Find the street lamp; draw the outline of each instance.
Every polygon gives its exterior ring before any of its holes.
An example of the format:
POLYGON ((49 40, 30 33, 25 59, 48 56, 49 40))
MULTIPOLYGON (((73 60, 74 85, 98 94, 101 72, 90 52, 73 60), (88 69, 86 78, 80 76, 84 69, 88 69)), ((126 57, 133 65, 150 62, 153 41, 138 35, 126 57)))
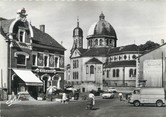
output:
POLYGON ((8 48, 8 56, 7 54, 8 58, 7 60, 8 60, 7 64, 8 62, 7 66, 8 70, 8 75, 7 73, 8 77, 8 95, 11 95, 12 94, 11 87, 12 83, 11 85, 11 61, 12 55, 11 56, 12 52, 13 43, 12 34, 7 34, 6 39, 6 41, 8 45, 7 50, 8 48))

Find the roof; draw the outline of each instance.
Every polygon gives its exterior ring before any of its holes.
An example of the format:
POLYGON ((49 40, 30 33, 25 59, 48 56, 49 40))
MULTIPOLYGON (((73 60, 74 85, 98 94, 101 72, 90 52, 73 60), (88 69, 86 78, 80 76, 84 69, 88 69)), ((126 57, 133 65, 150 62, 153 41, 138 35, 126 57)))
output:
POLYGON ((8 20, 4 18, 0 18, 0 23, 1 31, 3 31, 4 35, 3 33, 3 36, 5 36, 4 33, 5 34, 9 33, 9 28, 11 24, 15 19, 8 19, 8 20))
MULTIPOLYGON (((33 26, 32 27, 34 35, 33 39, 31 40, 33 40, 33 44, 40 45, 48 46, 50 47, 57 48, 64 51, 66 49, 61 45, 53 38, 48 34, 41 31, 33 26)), ((3 36, 6 36, 7 33, 9 33, 9 28, 11 24, 15 19, 9 19, 1 18, 0 16, 0 31, 3 36)))
POLYGON ((130 61, 120 61, 108 63, 103 63, 105 64, 105 68, 119 67, 123 67, 123 66, 127 67, 136 66, 136 61, 132 61, 134 60, 130 61))
POLYGON ((88 49, 78 48, 78 49, 81 54, 85 53, 88 49))
POLYGON ((93 58, 91 59, 84 64, 103 64, 101 61, 95 58, 93 58))
POLYGON ((93 56, 91 57, 96 56, 108 56, 120 54, 128 52, 129 53, 133 53, 131 52, 135 53, 139 51, 138 46, 134 44, 130 45, 122 46, 121 47, 109 48, 103 47, 99 48, 95 48, 87 49, 87 52, 85 48, 84 50, 82 56, 86 57, 90 57, 93 56))
POLYGON ((59 49, 65 50, 65 48, 61 45, 54 39, 48 34, 43 32, 42 31, 38 29, 33 26, 32 27, 34 35, 33 42, 33 43, 43 45, 52 46, 56 48, 61 48, 59 49))
POLYGON ((104 47, 106 48, 92 48, 87 50, 82 56, 87 57, 100 56, 106 56, 107 54, 108 48, 104 47))
POLYGON ((133 44, 132 45, 128 45, 119 47, 113 48, 109 50, 108 55, 112 55, 121 53, 130 52, 138 52, 139 51, 139 47, 137 45, 133 44))
POLYGON ((92 24, 88 32, 88 37, 87 38, 95 37, 100 36, 100 37, 102 36, 106 37, 104 36, 108 36, 112 37, 117 38, 116 35, 116 33, 114 29, 111 25, 110 23, 105 20, 105 17, 103 13, 101 13, 101 15, 99 17, 99 21, 96 23, 92 24))

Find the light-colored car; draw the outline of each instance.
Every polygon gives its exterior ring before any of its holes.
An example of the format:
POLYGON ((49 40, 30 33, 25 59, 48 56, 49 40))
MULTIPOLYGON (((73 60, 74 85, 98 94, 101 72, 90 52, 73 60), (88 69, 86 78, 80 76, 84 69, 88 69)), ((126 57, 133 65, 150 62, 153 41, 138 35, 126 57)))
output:
POLYGON ((114 98, 114 93, 110 92, 105 92, 102 94, 102 98, 105 99, 110 98, 114 98))
POLYGON ((109 87, 107 90, 109 92, 111 92, 116 93, 117 91, 117 89, 113 87, 109 87))

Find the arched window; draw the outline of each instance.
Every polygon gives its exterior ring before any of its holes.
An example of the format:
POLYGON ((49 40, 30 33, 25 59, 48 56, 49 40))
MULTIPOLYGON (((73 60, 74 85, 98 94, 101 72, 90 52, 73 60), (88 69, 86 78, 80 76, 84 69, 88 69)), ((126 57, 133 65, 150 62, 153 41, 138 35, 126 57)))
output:
POLYGON ((134 77, 136 77, 136 69, 134 69, 134 77))
POLYGON ((119 77, 119 69, 116 69, 116 77, 119 77))
POLYGON ((116 75, 116 72, 114 68, 113 70, 113 77, 117 76, 116 75))
POLYGON ((90 73, 89 72, 89 68, 87 64, 86 66, 86 74, 90 73))
POLYGON ((127 58, 127 56, 125 54, 124 57, 125 61, 127 58))
POLYGON ((109 70, 107 70, 107 78, 109 78, 109 70))
POLYGON ((90 67, 90 74, 94 74, 94 66, 92 64, 90 67))
POLYGON ((133 69, 130 69, 129 72, 129 77, 133 77, 133 69))
POLYGON ((100 40, 100 46, 104 45, 103 44, 103 40, 101 38, 100 40))
POLYGON ((98 45, 98 39, 95 40, 95 45, 98 45))

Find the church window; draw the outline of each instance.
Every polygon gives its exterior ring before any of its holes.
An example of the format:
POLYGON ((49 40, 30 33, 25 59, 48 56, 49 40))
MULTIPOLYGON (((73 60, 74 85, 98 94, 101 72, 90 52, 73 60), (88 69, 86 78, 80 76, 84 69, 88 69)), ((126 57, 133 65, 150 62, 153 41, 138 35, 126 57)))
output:
POLYGON ((75 45, 77 49, 77 40, 76 38, 75 45))
POLYGON ((117 57, 114 57, 114 61, 118 60, 117 59, 117 57))
POLYGON ((89 72, 89 68, 87 64, 86 66, 86 74, 90 73, 89 72))
POLYGON ((103 40, 101 38, 100 40, 100 46, 104 45, 103 44, 103 40))
POLYGON ((119 77, 119 69, 116 69, 116 77, 119 77))
POLYGON ((127 58, 127 56, 125 54, 124 57, 125 61, 127 58))
POLYGON ((94 74, 94 66, 92 64, 90 67, 90 74, 94 74))
POLYGON ((133 69, 130 69, 129 72, 129 77, 133 77, 133 69))
POLYGON ((135 59, 136 59, 136 55, 133 55, 132 58, 135 59))
POLYGON ((136 77, 136 69, 134 69, 133 77, 136 77))
POLYGON ((95 45, 98 45, 98 39, 95 40, 95 45))
POLYGON ((109 70, 107 70, 107 78, 109 78, 109 70))
POLYGON ((75 35, 79 35, 79 30, 77 28, 75 31, 75 35))
POLYGON ((123 57, 119 56, 119 60, 123 59, 121 58, 123 57))

